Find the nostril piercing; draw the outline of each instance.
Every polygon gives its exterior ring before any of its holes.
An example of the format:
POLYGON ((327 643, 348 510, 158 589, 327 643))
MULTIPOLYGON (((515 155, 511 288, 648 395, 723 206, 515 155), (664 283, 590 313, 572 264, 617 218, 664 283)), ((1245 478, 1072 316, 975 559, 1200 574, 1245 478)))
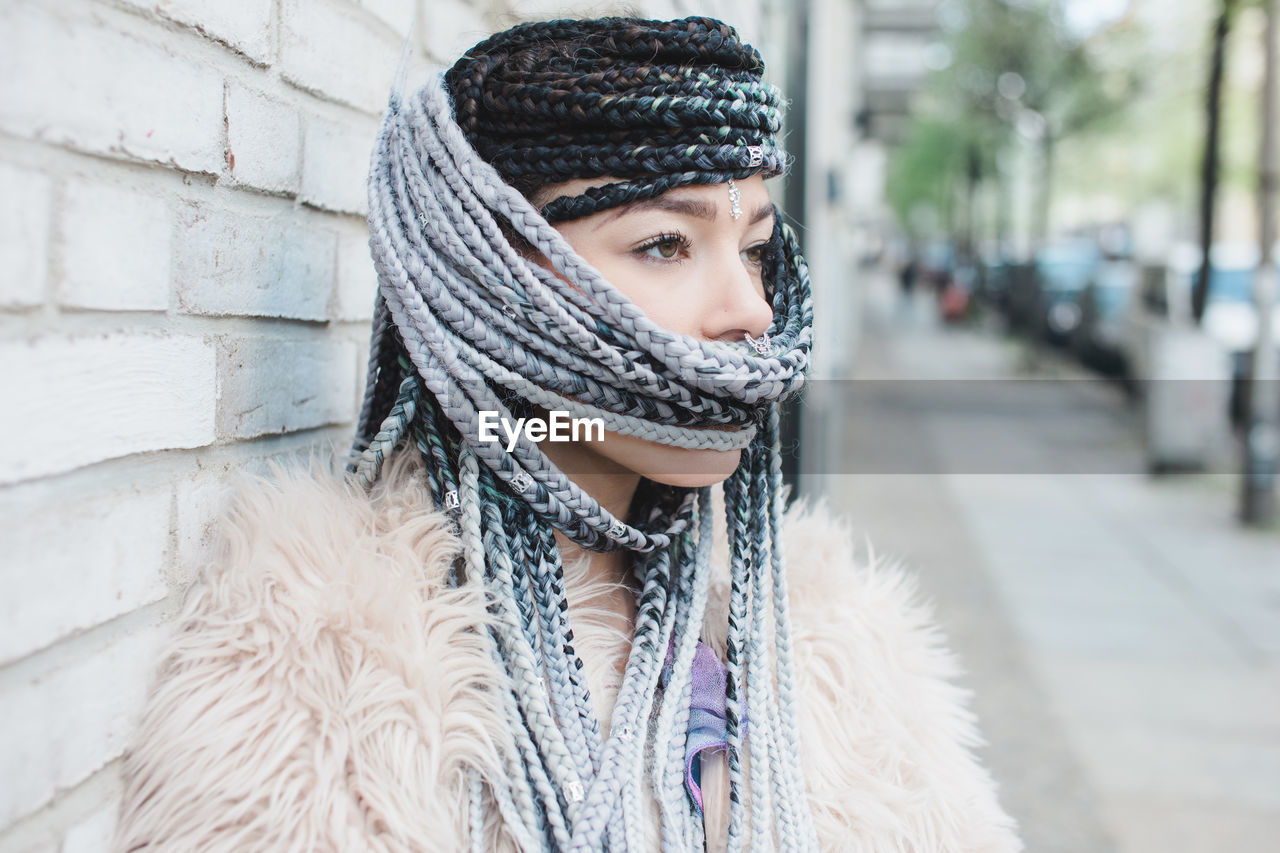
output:
POLYGON ((773 347, 769 334, 765 333, 758 339, 752 337, 749 332, 744 334, 746 342, 759 354, 763 356, 771 354, 773 347))

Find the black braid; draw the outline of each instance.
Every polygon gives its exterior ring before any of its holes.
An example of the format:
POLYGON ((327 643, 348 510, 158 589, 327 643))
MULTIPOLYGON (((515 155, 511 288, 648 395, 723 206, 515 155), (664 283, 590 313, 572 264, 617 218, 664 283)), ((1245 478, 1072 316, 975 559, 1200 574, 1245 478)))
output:
POLYGON ((722 22, 701 16, 668 22, 623 18, 537 22, 518 26, 477 44, 444 75, 453 98, 457 121, 474 147, 510 183, 530 198, 544 185, 582 178, 611 178, 618 181, 576 196, 556 198, 542 207, 549 221, 576 219, 626 203, 651 198, 678 186, 721 183, 758 174, 773 176, 786 170, 786 158, 772 139, 780 128, 780 103, 776 90, 760 81, 763 65, 759 53, 722 22))

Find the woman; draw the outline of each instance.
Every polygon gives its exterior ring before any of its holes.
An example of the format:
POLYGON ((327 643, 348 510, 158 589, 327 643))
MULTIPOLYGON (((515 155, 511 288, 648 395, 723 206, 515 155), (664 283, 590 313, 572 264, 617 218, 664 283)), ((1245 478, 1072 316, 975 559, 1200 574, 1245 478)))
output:
POLYGON ((347 483, 294 475, 244 494, 229 525, 221 558, 193 588, 127 766, 118 844, 122 849, 545 850, 1018 850, 987 776, 967 751, 977 736, 947 677, 953 666, 895 574, 854 568, 842 529, 820 512, 782 514, 776 406, 803 383, 812 317, 805 266, 762 183, 783 170, 777 93, 762 81, 760 56, 723 23, 698 17, 670 23, 617 18, 518 25, 477 45, 446 74, 406 100, 395 91, 375 150, 370 180, 370 242, 380 282, 358 460, 347 483))

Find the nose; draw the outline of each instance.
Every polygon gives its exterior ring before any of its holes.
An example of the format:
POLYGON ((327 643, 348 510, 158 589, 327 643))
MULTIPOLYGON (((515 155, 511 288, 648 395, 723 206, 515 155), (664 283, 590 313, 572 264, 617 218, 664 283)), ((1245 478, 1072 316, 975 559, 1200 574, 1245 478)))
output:
POLYGON ((717 265, 711 276, 712 281, 707 289, 710 302, 704 315, 703 334, 704 339, 728 342, 742 342, 746 334, 756 337, 763 335, 773 321, 772 307, 762 295, 758 277, 751 272, 737 253, 717 265))

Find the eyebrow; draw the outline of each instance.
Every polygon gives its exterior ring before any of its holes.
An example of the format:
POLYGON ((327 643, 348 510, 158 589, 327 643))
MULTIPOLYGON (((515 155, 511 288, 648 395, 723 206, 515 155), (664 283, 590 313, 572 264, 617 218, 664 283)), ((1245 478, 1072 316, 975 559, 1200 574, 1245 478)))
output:
POLYGON ((775 206, 771 201, 756 209, 749 221, 749 225, 754 225, 774 215, 776 210, 775 206))
MULTIPOLYGON (((718 218, 715 206, 700 199, 669 198, 665 195, 637 201, 614 210, 600 223, 600 227, 626 214, 646 210, 662 210, 714 222, 718 218)), ((772 202, 768 202, 754 210, 748 225, 754 225, 774 214, 776 208, 772 202)))

